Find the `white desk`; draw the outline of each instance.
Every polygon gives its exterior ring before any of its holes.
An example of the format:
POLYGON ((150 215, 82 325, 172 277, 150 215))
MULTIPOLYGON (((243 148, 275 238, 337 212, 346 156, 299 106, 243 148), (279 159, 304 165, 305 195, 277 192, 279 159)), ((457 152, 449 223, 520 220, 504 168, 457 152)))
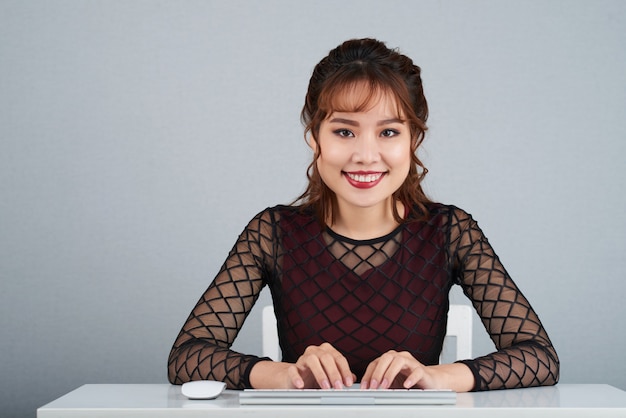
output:
POLYGON ((154 417, 199 417, 232 418, 244 417, 265 418, 292 418, 296 416, 306 418, 343 418, 392 417, 396 418, 411 417, 444 417, 475 418, 504 417, 508 418, 531 417, 585 417, 626 417, 626 392, 608 385, 580 385, 562 384, 552 387, 533 388, 457 394, 457 405, 448 406, 239 406, 238 391, 226 391, 217 400, 191 401, 181 395, 180 387, 167 384, 114 384, 104 385, 90 384, 79 388, 37 410, 37 418, 108 417, 154 417))

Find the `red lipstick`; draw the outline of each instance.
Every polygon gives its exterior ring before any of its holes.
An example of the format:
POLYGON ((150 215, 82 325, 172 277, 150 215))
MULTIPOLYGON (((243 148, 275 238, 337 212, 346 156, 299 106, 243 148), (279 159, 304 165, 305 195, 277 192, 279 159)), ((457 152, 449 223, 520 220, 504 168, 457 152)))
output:
POLYGON ((354 187, 361 189, 368 189, 374 187, 379 184, 382 179, 386 173, 382 172, 364 171, 358 171, 356 172, 344 172, 344 175, 348 182, 354 187))

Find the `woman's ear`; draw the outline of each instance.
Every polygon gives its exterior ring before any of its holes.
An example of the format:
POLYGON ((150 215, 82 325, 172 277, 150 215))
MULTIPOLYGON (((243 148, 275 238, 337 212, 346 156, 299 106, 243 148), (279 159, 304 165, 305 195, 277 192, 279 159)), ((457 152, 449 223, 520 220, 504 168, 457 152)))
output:
POLYGON ((313 151, 315 153, 317 153, 318 149, 318 145, 317 141, 313 135, 310 135, 307 142, 309 146, 313 151))

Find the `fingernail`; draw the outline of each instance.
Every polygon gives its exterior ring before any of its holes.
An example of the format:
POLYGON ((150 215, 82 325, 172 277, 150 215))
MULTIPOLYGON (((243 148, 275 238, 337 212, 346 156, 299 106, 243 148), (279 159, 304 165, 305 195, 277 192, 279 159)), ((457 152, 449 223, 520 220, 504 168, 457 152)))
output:
POLYGON ((367 389, 368 387, 368 382, 366 381, 361 381, 360 386, 361 389, 367 389))
POLYGON ((370 388, 372 389, 376 389, 378 386, 378 382, 376 380, 372 379, 370 383, 370 388))
POLYGON ((385 377, 381 383, 380 387, 383 389, 387 389, 389 386, 389 382, 385 377))
POLYGON ((336 380, 334 385, 335 389, 342 389, 343 387, 343 385, 341 381, 340 380, 336 380))
POLYGON ((406 380, 404 383, 404 387, 408 389, 409 388, 410 388, 414 385, 412 381, 410 380, 406 380))
POLYGON ((328 380, 324 380, 322 383, 322 389, 330 389, 330 384, 328 380))
POLYGON ((350 377, 346 379, 346 386, 351 386, 353 385, 353 381, 352 378, 351 379, 350 377))

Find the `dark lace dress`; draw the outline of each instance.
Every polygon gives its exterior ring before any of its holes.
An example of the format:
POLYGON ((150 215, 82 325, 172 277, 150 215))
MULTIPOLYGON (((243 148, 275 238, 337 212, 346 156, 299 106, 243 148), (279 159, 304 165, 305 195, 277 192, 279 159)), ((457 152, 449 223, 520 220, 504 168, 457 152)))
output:
POLYGON ((295 207, 282 206, 266 209, 255 217, 244 230, 218 274, 192 311, 176 340, 170 354, 168 368, 170 383, 179 384, 189 380, 210 379, 225 381, 230 388, 249 388, 249 370, 263 358, 231 351, 230 347, 264 286, 269 286, 273 298, 284 362, 295 362, 308 346, 329 342, 346 357, 352 370, 359 380, 369 363, 387 350, 410 351, 423 365, 437 364, 443 344, 451 286, 458 284, 471 301, 497 348, 496 352, 476 359, 463 361, 474 373, 476 390, 499 389, 554 384, 558 381, 559 363, 555 350, 539 319, 526 299, 511 279, 477 224, 470 215, 457 207, 432 204, 428 220, 403 223, 387 236, 365 241, 354 241, 320 225, 312 214, 295 207))

